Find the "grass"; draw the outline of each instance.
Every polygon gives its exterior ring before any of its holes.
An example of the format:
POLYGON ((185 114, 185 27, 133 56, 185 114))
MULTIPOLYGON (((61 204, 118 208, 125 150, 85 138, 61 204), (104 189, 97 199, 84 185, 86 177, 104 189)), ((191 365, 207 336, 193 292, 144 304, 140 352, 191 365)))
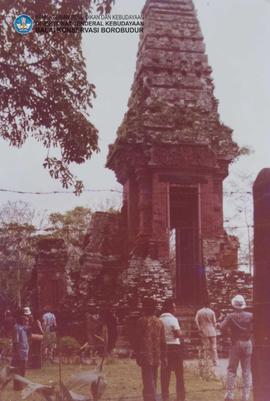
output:
MULTIPOLYGON (((102 397, 101 401, 112 400, 118 400, 122 398, 135 397, 142 399, 141 395, 142 393, 140 369, 136 364, 134 360, 125 359, 121 360, 115 359, 109 359, 104 366, 104 371, 108 384, 105 392, 102 397)), ((214 380, 204 381, 199 378, 196 367, 189 366, 185 368, 185 380, 187 396, 187 401, 223 401, 225 392, 224 387, 220 380, 214 380)), ((59 380, 59 369, 58 365, 45 364, 41 370, 27 370, 26 377, 32 381, 47 384, 51 381, 56 382, 59 380)), ((64 383, 71 377, 74 372, 92 370, 95 368, 91 366, 79 365, 62 365, 62 379, 64 383)), ((19 391, 14 393, 11 382, 3 392, 1 397, 1 401, 17 401, 21 400, 19 391)), ((174 378, 172 375, 171 386, 172 401, 174 400, 175 386, 174 378)), ((40 401, 42 398, 36 394, 28 398, 29 401, 40 401)), ((89 394, 89 388, 86 387, 77 392, 83 394, 89 394)), ((239 391, 236 390, 235 399, 240 399, 239 391)), ((160 392, 160 388, 158 385, 158 392, 160 392)))

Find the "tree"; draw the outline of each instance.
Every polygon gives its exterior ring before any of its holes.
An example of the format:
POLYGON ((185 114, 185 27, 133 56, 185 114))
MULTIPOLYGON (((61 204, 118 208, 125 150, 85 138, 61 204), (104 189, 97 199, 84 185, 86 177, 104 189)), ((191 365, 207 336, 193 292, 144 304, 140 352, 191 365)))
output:
POLYGON ((67 247, 68 253, 68 262, 66 268, 68 273, 71 271, 78 270, 80 258, 82 254, 85 236, 91 220, 92 212, 90 209, 82 207, 75 207, 75 208, 64 213, 53 213, 49 215, 48 220, 50 225, 47 227, 46 231, 50 233, 53 237, 63 238, 67 247))
POLYGON ((236 235, 240 241, 239 266, 247 266, 249 272, 252 273, 253 269, 253 212, 252 193, 253 177, 248 173, 242 171, 238 171, 229 177, 225 184, 225 203, 226 207, 225 214, 226 212, 225 227, 230 234, 236 235))
POLYGON ((41 33, 33 32, 27 35, 20 35, 13 29, 13 22, 18 15, 25 13, 32 16, 45 15, 52 17, 59 15, 76 15, 85 19, 92 10, 93 3, 99 13, 109 13, 114 0, 84 0, 80 1, 68 0, 59 1, 22 0, 18 2, 7 0, 1 0, 0 15, 2 22, 0 33, 0 89, 1 93, 0 102, 0 136, 14 146, 20 148, 30 136, 43 144, 48 151, 43 166, 48 169, 51 176, 60 181, 65 188, 74 185, 75 193, 80 193, 83 187, 82 182, 75 177, 70 170, 69 165, 73 162, 81 164, 91 157, 92 153, 98 151, 98 131, 90 121, 90 110, 95 92, 95 87, 87 81, 85 62, 82 52, 81 44, 82 32, 69 34, 57 32, 41 33), (58 148, 61 156, 51 153, 53 148, 58 148))
POLYGON ((31 271, 34 264, 35 248, 35 236, 36 230, 33 224, 33 219, 35 215, 35 211, 25 202, 8 202, 0 211, 0 271, 1 285, 2 289, 6 290, 15 304, 21 306, 22 302, 22 292, 24 285, 30 277, 31 271))

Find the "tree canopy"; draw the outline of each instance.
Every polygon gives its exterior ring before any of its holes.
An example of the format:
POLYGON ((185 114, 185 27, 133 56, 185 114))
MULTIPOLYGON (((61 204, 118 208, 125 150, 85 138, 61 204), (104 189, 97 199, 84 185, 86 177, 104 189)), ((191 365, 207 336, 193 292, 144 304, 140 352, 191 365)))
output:
POLYGON ((63 238, 65 242, 68 252, 69 257, 67 267, 67 271, 79 269, 79 261, 83 251, 83 247, 86 234, 91 220, 92 212, 89 208, 82 207, 78 206, 71 210, 67 211, 63 213, 51 213, 48 218, 49 225, 46 230, 50 235, 54 237, 63 238))
POLYGON ((36 285, 35 279, 32 283, 31 277, 34 272, 33 269, 38 252, 37 245, 38 240, 46 234, 50 237, 63 238, 68 252, 68 262, 66 267, 67 277, 67 285, 69 286, 69 276, 71 271, 78 271, 83 250, 85 236, 91 219, 92 213, 90 209, 83 207, 77 207, 64 213, 53 213, 48 216, 37 212, 26 202, 19 201, 17 202, 8 202, 0 208, 0 279, 2 288, 8 295, 10 300, 19 305, 24 301, 31 298, 32 285, 36 285))
POLYGON ((47 15, 51 17, 58 15, 79 15, 84 18, 95 9, 100 13, 109 13, 114 0, 64 0, 60 1, 22 0, 20 2, 8 0, 0 0, 0 14, 2 22, 0 33, 0 136, 12 146, 21 147, 29 137, 33 137, 48 150, 43 165, 54 179, 59 179, 64 187, 74 186, 75 193, 80 193, 83 187, 82 182, 75 177, 70 170, 70 164, 74 162, 80 164, 89 159, 93 153, 98 151, 98 131, 90 120, 90 110, 92 106, 92 100, 95 95, 95 86, 87 81, 86 67, 81 45, 82 32, 70 33, 53 32, 39 33, 34 31, 27 35, 19 35, 13 27, 13 22, 18 15, 25 13, 35 18, 36 15, 47 15), (56 155, 52 148, 56 148, 60 151, 56 155))
POLYGON ((0 209, 0 278, 2 290, 6 291, 12 301, 17 305, 21 305, 24 287, 25 284, 29 279, 35 258, 35 239, 36 229, 33 222, 35 216, 35 212, 26 202, 9 202, 0 209))

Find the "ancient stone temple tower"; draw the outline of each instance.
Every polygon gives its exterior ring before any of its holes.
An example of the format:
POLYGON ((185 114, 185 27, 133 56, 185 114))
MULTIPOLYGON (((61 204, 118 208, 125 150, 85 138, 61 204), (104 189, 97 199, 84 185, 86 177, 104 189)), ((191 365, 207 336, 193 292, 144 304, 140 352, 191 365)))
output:
POLYGON ((228 173, 228 166, 240 151, 232 139, 232 130, 221 123, 217 108, 218 104, 213 92, 214 88, 202 35, 192 0, 147 0, 143 10, 144 28, 140 38, 135 75, 128 104, 128 109, 118 130, 116 142, 109 149, 107 166, 114 171, 118 180, 124 187, 123 211, 126 219, 128 235, 127 250, 136 257, 164 261, 170 257, 170 243, 174 242, 176 254, 175 276, 176 280, 176 293, 181 302, 189 304, 193 300, 202 264, 222 264, 222 253, 229 247, 228 238, 223 228, 222 184, 228 173))

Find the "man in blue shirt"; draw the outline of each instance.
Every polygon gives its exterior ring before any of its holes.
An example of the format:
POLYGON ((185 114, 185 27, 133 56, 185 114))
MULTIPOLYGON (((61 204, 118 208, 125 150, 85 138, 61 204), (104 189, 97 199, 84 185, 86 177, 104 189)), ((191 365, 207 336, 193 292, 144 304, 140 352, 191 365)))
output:
MULTIPOLYGON (((16 369, 16 373, 22 376, 25 376, 26 365, 28 358, 29 349, 28 334, 27 329, 25 323, 25 317, 23 311, 19 310, 16 315, 16 322, 13 329, 13 334, 12 338, 13 344, 13 355, 12 364, 16 369)), ((18 381, 14 380, 14 390, 18 390, 18 391, 22 389, 22 384, 18 381)))

